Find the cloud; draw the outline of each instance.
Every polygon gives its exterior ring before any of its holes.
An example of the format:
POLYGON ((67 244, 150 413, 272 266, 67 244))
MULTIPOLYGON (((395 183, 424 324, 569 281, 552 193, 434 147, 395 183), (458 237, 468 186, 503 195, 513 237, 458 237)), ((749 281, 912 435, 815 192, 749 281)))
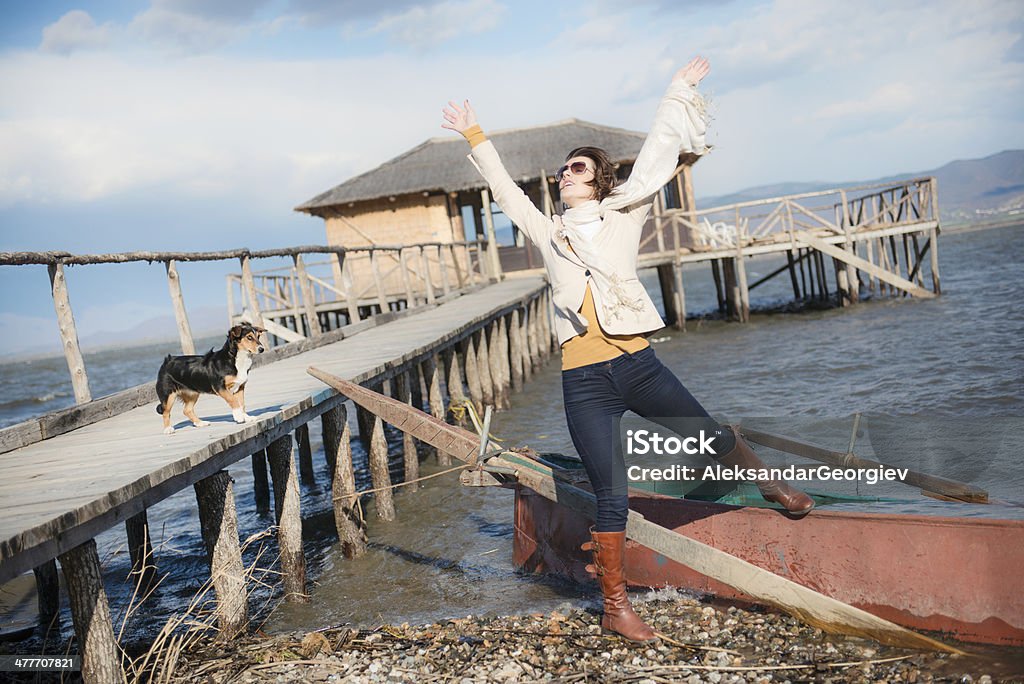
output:
POLYGON ((110 23, 98 27, 93 19, 87 12, 80 10, 74 10, 65 14, 57 21, 43 28, 43 37, 40 46, 41 51, 66 55, 79 50, 87 50, 104 48, 110 43, 112 30, 110 23))
MULTIPOLYGON (((132 37, 149 45, 156 45, 186 54, 206 53, 228 45, 244 37, 252 28, 248 20, 250 15, 242 15, 234 13, 218 13, 214 14, 194 11, 191 7, 192 2, 157 2, 147 10, 135 16, 127 27, 127 31, 132 37)), ((210 3, 213 7, 219 3, 210 3)))
POLYGON ((303 25, 309 26, 334 25, 365 20, 371 20, 387 14, 398 14, 410 7, 419 6, 429 6, 434 3, 421 0, 388 0, 384 2, 368 2, 364 0, 290 0, 285 14, 297 16, 303 25))
POLYGON ((387 15, 374 26, 373 31, 387 33, 394 41, 418 50, 422 50, 439 45, 461 35, 474 34, 489 31, 498 25, 505 7, 494 0, 448 0, 432 5, 416 5, 401 13, 387 15))

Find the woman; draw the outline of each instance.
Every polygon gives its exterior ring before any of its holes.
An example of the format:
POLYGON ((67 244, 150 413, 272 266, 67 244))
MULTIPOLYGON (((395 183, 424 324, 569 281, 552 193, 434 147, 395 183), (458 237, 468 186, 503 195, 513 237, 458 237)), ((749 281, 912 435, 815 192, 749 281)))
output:
MULTIPOLYGON (((640 235, 658 190, 672 178, 681 152, 706 153, 704 102, 695 89, 710 69, 706 59, 696 57, 674 75, 627 181, 617 188, 613 163, 602 149, 585 146, 571 151, 555 176, 565 213, 549 218, 535 206, 507 173, 491 142, 487 140, 468 101, 444 108, 444 127, 461 133, 471 145, 470 159, 486 180, 499 207, 541 251, 552 288, 556 331, 562 353, 562 384, 567 425, 574 444, 584 464, 597 500, 597 515, 591 541, 582 548, 594 551, 594 564, 604 595, 603 627, 638 642, 656 638, 654 631, 633 612, 627 597, 623 568, 628 501, 625 463, 616 446, 616 421, 628 410, 667 425, 665 417, 682 416, 702 419, 718 430, 714 442, 718 462, 744 468, 766 467, 733 427, 724 430, 656 356, 645 337, 665 325, 636 274, 640 235)), ((812 498, 782 482, 758 481, 763 496, 798 516, 808 513, 814 505, 812 498)))

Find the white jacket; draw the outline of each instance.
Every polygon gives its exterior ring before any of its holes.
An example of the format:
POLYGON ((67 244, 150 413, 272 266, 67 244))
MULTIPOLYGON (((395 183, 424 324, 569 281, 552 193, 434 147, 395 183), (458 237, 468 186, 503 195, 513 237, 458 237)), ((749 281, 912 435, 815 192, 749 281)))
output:
POLYGON ((568 246, 559 216, 546 217, 509 176, 490 139, 474 147, 469 157, 489 185, 494 199, 508 217, 538 248, 542 255, 552 288, 552 299, 555 311, 555 329, 559 345, 588 329, 589 322, 578 312, 590 281, 601 328, 613 335, 650 333, 663 327, 664 322, 637 276, 639 244, 642 228, 651 210, 655 193, 672 178, 681 152, 704 154, 708 149, 704 141, 706 126, 704 103, 693 87, 679 80, 671 84, 660 104, 657 114, 628 179, 599 205, 602 227, 592 240, 591 248, 601 255, 617 286, 613 293, 588 274, 588 266, 568 246), (627 300, 632 306, 619 305, 627 300))

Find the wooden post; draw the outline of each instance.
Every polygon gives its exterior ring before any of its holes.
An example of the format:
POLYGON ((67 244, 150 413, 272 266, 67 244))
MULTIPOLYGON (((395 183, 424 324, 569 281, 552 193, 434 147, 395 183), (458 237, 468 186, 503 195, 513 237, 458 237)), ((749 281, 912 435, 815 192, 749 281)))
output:
POLYGON ((475 341, 477 359, 482 392, 482 398, 484 406, 495 406, 495 384, 491 374, 490 357, 486 333, 485 329, 481 329, 472 335, 475 341))
POLYGON ((406 295, 406 308, 409 309, 416 307, 416 300, 412 288, 406 249, 404 247, 399 249, 399 264, 403 285, 406 295))
POLYGON ((504 315, 500 316, 496 321, 495 326, 498 342, 497 348, 498 362, 498 369, 500 376, 501 391, 500 396, 502 397, 501 408, 511 408, 512 405, 510 395, 510 380, 511 372, 509 354, 509 336, 504 315))
POLYGON ((376 512, 381 520, 392 521, 396 518, 388 462, 388 447, 384 433, 383 422, 379 416, 373 415, 373 421, 371 443, 369 454, 369 467, 373 489, 377 491, 373 493, 376 512))
POLYGON ((677 328, 678 318, 678 313, 675 308, 676 304, 676 300, 674 292, 674 275, 672 272, 673 264, 661 264, 656 267, 661 295, 663 301, 664 315, 663 317, 666 324, 677 328))
MULTIPOLYGON (((446 409, 441 388, 441 371, 439 367, 437 354, 433 354, 420 365, 426 385, 428 402, 431 415, 440 420, 444 421, 446 416, 446 409)), ((451 465, 451 455, 440 450, 436 450, 438 464, 445 466, 451 465)))
POLYGON ((386 313, 390 310, 379 264, 376 248, 370 247, 370 257, 371 269, 377 293, 378 305, 381 313, 386 313))
POLYGON ((250 257, 246 255, 240 258, 242 274, 243 286, 249 306, 251 322, 258 327, 265 327, 258 301, 257 293, 251 268, 250 257))
POLYGON ((540 309, 540 297, 532 299, 529 305, 528 330, 528 348, 530 363, 534 373, 539 372, 541 365, 541 361, 539 348, 540 332, 540 327, 538 322, 540 309))
POLYGON ((248 620, 245 574, 241 556, 232 480, 226 471, 222 470, 194 484, 199 513, 201 531, 210 564, 211 580, 217 599, 218 638, 224 641, 230 640, 245 630, 248 620))
POLYGON ((726 303, 726 315, 732 320, 740 320, 739 290, 736 280, 735 258, 722 258, 723 281, 726 303))
POLYGON ((68 591, 75 630, 81 656, 81 671, 85 684, 125 682, 125 674, 121 666, 121 658, 112 627, 110 611, 102 580, 102 575, 95 540, 90 540, 66 552, 59 557, 68 591))
POLYGON ((748 322, 750 312, 748 283, 746 275, 745 263, 742 248, 742 239, 739 230, 739 226, 737 226, 737 256, 735 260, 736 277, 738 292, 738 300, 740 316, 739 320, 742 322, 748 322))
MULTIPOLYGON (((891 235, 889 237, 889 243, 892 255, 892 271, 897 275, 902 275, 900 267, 900 263, 895 240, 895 236, 891 235)), ((908 271, 909 273, 909 266, 908 271)))
POLYGON ((837 297, 839 306, 844 307, 848 306, 851 302, 849 283, 846 270, 843 263, 834 257, 832 258, 837 286, 837 297))
POLYGON ((56 621, 59 617, 60 588, 55 559, 51 560, 33 568, 37 591, 37 603, 40 625, 47 629, 57 625, 56 621))
MULTIPOLYGON (((503 384, 501 365, 500 338, 497 321, 492 321, 487 327, 486 344, 487 342, 488 369, 493 391, 494 401, 494 407, 499 409, 508 407, 507 385, 503 384)), ((481 339, 484 340, 484 333, 481 329, 481 339)))
POLYGON ((298 448, 299 458, 299 465, 300 479, 302 483, 310 486, 315 484, 315 472, 312 457, 312 452, 309 434, 309 426, 306 422, 295 429, 295 440, 298 448))
MULTIPOLYGON (((309 277, 306 271, 301 254, 293 254, 294 265, 303 302, 310 336, 314 338, 322 335, 322 331, 316 309, 316 305, 309 277)), ((301 332, 301 325, 299 332, 301 332)))
POLYGON ((350 430, 345 405, 343 404, 326 412, 321 416, 324 446, 328 461, 337 464, 332 470, 332 496, 335 525, 344 558, 352 558, 365 553, 367 544, 365 529, 356 509, 356 487, 352 459, 350 430))
POLYGON ((266 455, 264 450, 259 450, 251 455, 251 459, 253 475, 255 504, 258 514, 264 514, 269 512, 270 502, 270 494, 266 455))
POLYGON ((801 298, 800 290, 796 275, 794 255, 793 250, 791 249, 786 251, 788 270, 794 295, 794 301, 799 301, 801 298))
POLYGON ((148 523, 147 513, 145 508, 137 514, 126 519, 125 524, 127 538, 132 565, 131 573, 134 577, 137 585, 143 592, 153 586, 156 576, 156 568, 153 562, 153 551, 148 523))
POLYGON ((281 569, 284 587, 284 599, 288 602, 308 602, 305 585, 306 579, 306 566, 302 544, 302 525, 298 479, 292 451, 292 439, 290 433, 270 443, 267 452, 274 489, 275 509, 278 525, 278 539, 281 561, 281 569))
MULTIPOLYGON (((847 262, 841 265, 845 271, 845 278, 846 284, 845 291, 846 299, 849 304, 857 303, 859 299, 857 269, 851 264, 847 262)), ((854 249, 851 231, 851 220, 848 199, 844 190, 840 191, 842 206, 842 225, 844 233, 844 250, 850 254, 854 254, 854 249)))
POLYGON ((447 246, 447 251, 449 252, 452 262, 456 277, 457 286, 460 290, 466 286, 467 282, 466 274, 464 272, 456 254, 456 247, 454 243, 449 243, 447 246))
POLYGON ((498 245, 496 237, 491 209, 491 203, 489 189, 485 187, 481 192, 481 199, 483 208, 486 230, 486 235, 488 246, 487 250, 489 266, 489 274, 492 282, 496 282, 502 280, 502 274, 498 251, 498 245))
POLYGON ((551 290, 549 286, 543 292, 541 296, 538 312, 539 316, 539 343, 538 347, 541 354, 542 362, 546 362, 551 355, 553 347, 551 317, 552 313, 551 294, 551 290))
POLYGON ((419 249, 424 281, 425 282, 426 298, 428 304, 433 304, 435 301, 435 297, 428 260, 423 246, 420 246, 419 249))
POLYGON ((195 349, 194 342, 185 307, 179 277, 174 260, 168 260, 165 264, 168 280, 168 285, 176 320, 183 355, 195 355, 195 349))
POLYGON ((62 263, 58 262, 48 266, 53 301, 65 356, 71 377, 76 404, 81 404, 92 401, 84 361, 82 357, 62 263))
POLYGON ((673 266, 672 271, 675 282, 675 304, 678 318, 675 326, 677 330, 686 331, 686 302, 685 293, 682 276, 682 264, 678 259, 678 250, 676 253, 676 260, 673 266))
POLYGON ((357 291, 352 276, 352 264, 351 259, 347 259, 344 254, 340 255, 335 253, 331 255, 335 261, 339 280, 339 289, 344 289, 347 309, 350 324, 361 321, 359 312, 357 291), (346 283, 346 268, 348 277, 346 283))
MULTIPOLYGON (((929 232, 929 244, 931 245, 930 254, 930 262, 932 278, 933 290, 936 294, 941 294, 938 259, 937 252, 938 247, 937 242, 938 231, 933 227, 929 232)), ((931 181, 934 183, 934 179, 931 181)))
POLYGON ((442 284, 442 291, 445 296, 449 295, 451 290, 449 281, 447 265, 442 247, 439 243, 436 247, 437 249, 440 275, 442 284))
POLYGON ((520 309, 515 309, 519 317, 519 341, 522 354, 522 366, 524 383, 528 382, 532 377, 533 372, 532 363, 530 356, 529 337, 529 304, 527 303, 520 309))
MULTIPOLYGON (((419 483, 413 482, 419 478, 419 464, 417 444, 414 436, 408 432, 403 432, 404 483, 413 483, 406 485, 408 490, 416 492, 419 483)), ((410 372, 406 371, 396 376, 395 381, 397 398, 408 405, 412 406, 410 372)))
POLYGON ((711 266, 719 312, 723 313, 727 313, 727 309, 726 291, 723 287, 721 270, 722 268, 722 259, 711 259, 711 266))
MULTIPOLYGON (((458 351, 457 345, 452 345, 442 357, 445 364, 445 374, 450 406, 460 406, 464 405, 466 398, 463 388, 462 374, 460 364, 460 357, 458 351)), ((456 421, 460 427, 465 427, 466 421, 464 415, 456 421)))
POLYGON ((469 390, 470 399, 478 415, 483 415, 483 393, 474 341, 471 335, 464 340, 464 350, 463 355, 465 367, 465 373, 467 386, 469 390))
MULTIPOLYGON (((865 241, 866 260, 875 265, 874 254, 874 242, 871 238, 865 241)), ((868 290, 873 293, 875 289, 875 279, 869 272, 866 273, 868 290)))
POLYGON ((511 389, 515 392, 521 392, 524 382, 522 334, 519 308, 514 308, 511 313, 508 325, 508 336, 511 389))
POLYGON ((802 293, 804 298, 813 298, 813 276, 811 276, 810 286, 808 286, 808 277, 810 269, 809 262, 805 270, 805 263, 809 259, 808 254, 806 249, 801 249, 797 251, 797 261, 800 272, 800 281, 802 293))
POLYGON ((424 406, 424 397, 429 395, 420 365, 418 364, 411 369, 410 374, 411 391, 412 403, 415 408, 422 410, 424 406))
POLYGON ((911 233, 911 239, 915 257, 915 264, 914 269, 916 274, 916 278, 915 280, 918 285, 923 287, 923 254, 920 250, 918 237, 918 233, 911 233))

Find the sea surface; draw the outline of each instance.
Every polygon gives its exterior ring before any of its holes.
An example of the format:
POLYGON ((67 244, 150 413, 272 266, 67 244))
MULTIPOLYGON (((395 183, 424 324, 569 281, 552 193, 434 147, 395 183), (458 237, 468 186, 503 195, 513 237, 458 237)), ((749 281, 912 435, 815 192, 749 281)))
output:
MULTIPOLYGON (((942 296, 931 300, 869 296, 854 308, 754 314, 747 325, 715 320, 712 277, 707 264, 683 269, 689 319, 685 333, 666 329, 652 338, 656 352, 715 417, 789 435, 844 452, 850 447, 859 455, 984 487, 996 503, 988 506, 951 503, 921 497, 916 489, 896 484, 834 483, 827 489, 894 500, 843 506, 872 511, 1013 518, 1024 518, 1024 463, 1021 459, 1024 402, 1024 225, 943 235, 939 247, 942 296)), ((266 631, 319 628, 333 625, 420 622, 471 614, 498 614, 550 610, 566 602, 576 605, 594 600, 590 588, 517 574, 511 563, 513 493, 499 488, 462 488, 453 473, 426 481, 417 492, 396 492, 397 522, 378 522, 367 499, 370 551, 358 560, 342 559, 333 536, 327 475, 317 420, 311 426, 317 484, 303 484, 302 503, 312 602, 301 606, 277 606, 274 592, 256 588, 252 603, 266 631)), ((123 527, 114 528, 97 538, 116 624, 128 638, 149 639, 170 613, 186 604, 208 575, 192 488, 149 508, 148 513, 162 584, 126 622, 124 615, 132 594, 123 527)), ((565 426, 557 355, 513 400, 513 409, 495 413, 491 431, 511 445, 527 444, 541 451, 575 454, 565 426)), ((73 404, 63 357, 0 365, 0 427, 73 404)), ((94 397, 153 380, 163 355, 177 350, 169 343, 85 355, 94 397)), ((231 466, 242 538, 255 537, 273 525, 272 517, 255 511, 250 463, 246 459, 231 466)), ((780 311, 793 294, 784 273, 751 292, 755 309, 780 311)), ((276 547, 271 537, 253 540, 246 552, 247 562, 271 566, 276 547)), ((776 258, 748 261, 748 281, 752 283, 782 263, 776 258)), ((401 473, 401 434, 388 430, 395 478, 401 473)), ((371 487, 361 446, 353 440, 360 489, 371 487)), ((781 466, 800 460, 757 447, 767 461, 781 466)), ((651 271, 642 276, 659 304, 656 276, 651 271)), ((423 454, 423 475, 442 470, 423 454)), ((66 606, 61 625, 66 637, 72 629, 66 606)), ((204 339, 198 346, 204 349, 220 342, 204 339)))

